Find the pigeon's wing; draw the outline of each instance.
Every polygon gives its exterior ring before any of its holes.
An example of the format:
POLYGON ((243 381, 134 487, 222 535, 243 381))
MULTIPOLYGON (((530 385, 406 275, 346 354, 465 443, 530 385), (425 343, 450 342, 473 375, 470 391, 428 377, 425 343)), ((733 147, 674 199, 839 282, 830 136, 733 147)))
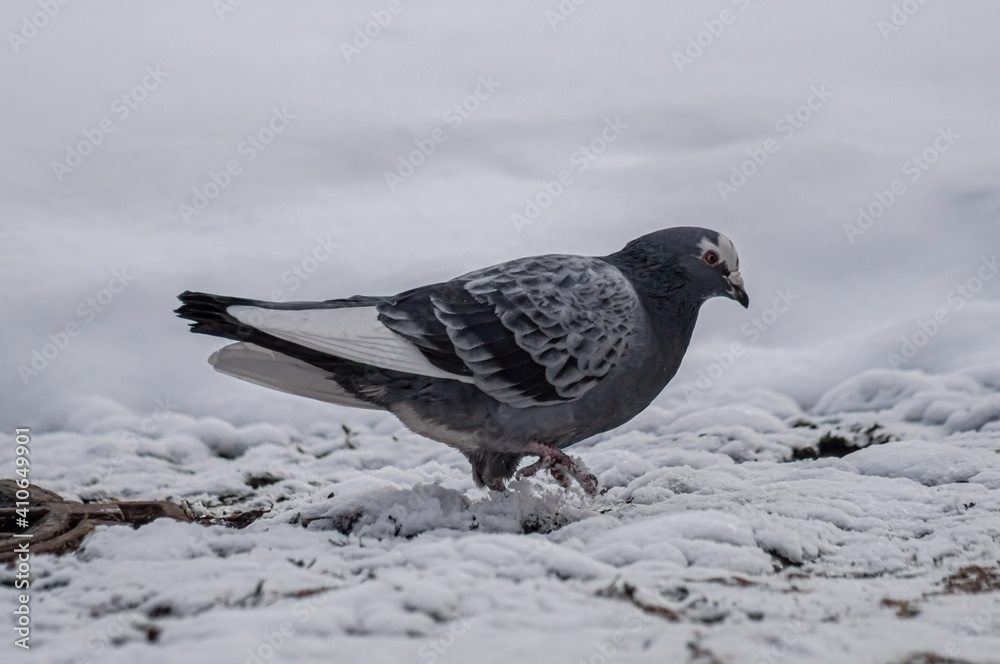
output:
POLYGON ((553 255, 521 259, 464 275, 456 280, 403 293, 378 304, 379 319, 385 326, 417 346, 434 366, 451 374, 467 376, 485 393, 517 408, 573 401, 595 386, 621 358, 628 345, 640 302, 631 284, 618 269, 598 258, 553 255))

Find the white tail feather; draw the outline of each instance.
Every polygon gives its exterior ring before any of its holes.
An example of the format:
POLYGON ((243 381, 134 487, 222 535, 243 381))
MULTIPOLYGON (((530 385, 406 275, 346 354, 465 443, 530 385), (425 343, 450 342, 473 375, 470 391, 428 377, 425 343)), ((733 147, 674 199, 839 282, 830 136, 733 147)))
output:
POLYGON ((454 374, 435 367, 416 346, 383 325, 379 320, 376 307, 353 307, 329 309, 278 310, 233 304, 226 311, 240 322, 263 332, 308 348, 346 359, 386 369, 426 376, 444 378, 472 383, 472 377, 454 374))
POLYGON ((323 370, 291 357, 252 344, 240 342, 229 345, 213 353, 208 361, 218 372, 255 384, 288 393, 340 405, 360 408, 379 409, 378 407, 354 397, 345 391, 323 370))

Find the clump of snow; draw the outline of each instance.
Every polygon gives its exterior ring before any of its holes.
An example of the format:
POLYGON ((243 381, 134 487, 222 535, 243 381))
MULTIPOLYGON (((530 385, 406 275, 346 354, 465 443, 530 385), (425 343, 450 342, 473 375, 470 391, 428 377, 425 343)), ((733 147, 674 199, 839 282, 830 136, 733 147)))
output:
POLYGON ((921 441, 899 441, 866 448, 844 457, 844 462, 862 474, 886 477, 898 477, 907 478, 928 486, 968 481, 995 460, 987 451, 969 450, 945 443, 921 441))
POLYGON ((290 439, 287 433, 274 425, 263 423, 250 424, 242 427, 235 427, 231 424, 220 419, 211 417, 200 419, 176 430, 179 433, 197 437, 216 455, 231 459, 242 456, 251 447, 266 443, 270 443, 282 446, 288 445, 290 439))
POLYGON ((1000 393, 981 397, 966 405, 947 416, 944 425, 945 431, 949 433, 978 430, 991 431, 1000 431, 1000 393))
POLYGON ((756 408, 741 406, 723 406, 725 407, 709 408, 685 415, 672 422, 666 430, 669 434, 685 431, 697 431, 709 426, 741 426, 763 433, 778 433, 788 428, 783 421, 763 410, 756 408))
POLYGON ((813 409, 817 414, 825 414, 848 411, 877 411, 892 408, 902 401, 919 393, 929 391, 940 383, 933 377, 918 371, 895 371, 887 369, 873 369, 862 373, 843 382, 832 388, 822 396, 813 409))
POLYGON ((892 411, 906 420, 931 424, 944 424, 944 430, 948 433, 989 429, 1000 419, 1000 389, 997 385, 995 368, 981 368, 976 371, 969 370, 943 375, 931 375, 917 371, 868 370, 834 387, 821 397, 813 410, 819 414, 824 414, 848 411, 892 411))
POLYGON ((772 570, 771 558, 758 548, 752 530, 741 520, 731 515, 712 510, 705 510, 678 514, 669 514, 628 524, 603 533, 588 544, 588 550, 594 558, 619 567, 632 565, 643 561, 670 562, 682 567, 692 566, 748 574, 760 574, 772 570))

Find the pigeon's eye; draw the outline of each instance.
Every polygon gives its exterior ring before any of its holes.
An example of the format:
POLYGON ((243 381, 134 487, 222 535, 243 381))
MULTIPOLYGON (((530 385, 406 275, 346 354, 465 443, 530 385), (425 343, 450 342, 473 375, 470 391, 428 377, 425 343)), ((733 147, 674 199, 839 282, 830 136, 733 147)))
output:
POLYGON ((704 254, 703 259, 708 265, 713 266, 717 265, 719 262, 719 255, 714 251, 708 251, 704 254))

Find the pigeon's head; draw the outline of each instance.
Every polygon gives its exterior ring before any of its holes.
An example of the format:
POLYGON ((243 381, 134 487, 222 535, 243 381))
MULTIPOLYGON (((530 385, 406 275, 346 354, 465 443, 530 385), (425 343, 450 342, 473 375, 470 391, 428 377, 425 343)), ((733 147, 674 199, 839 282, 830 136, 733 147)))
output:
POLYGON ((669 297, 681 290, 699 302, 718 296, 730 298, 748 308, 749 300, 739 268, 739 258, 734 245, 728 237, 713 230, 694 227, 677 227, 662 230, 643 236, 631 242, 621 251, 611 256, 612 262, 624 268, 633 280, 644 284, 649 295, 669 297))

